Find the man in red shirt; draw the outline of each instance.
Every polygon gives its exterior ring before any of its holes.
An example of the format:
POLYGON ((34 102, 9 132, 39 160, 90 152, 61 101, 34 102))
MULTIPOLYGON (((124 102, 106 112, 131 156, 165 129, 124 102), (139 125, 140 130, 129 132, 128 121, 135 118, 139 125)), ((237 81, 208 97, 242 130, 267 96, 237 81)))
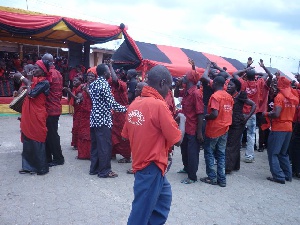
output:
POLYGON ((49 64, 49 74, 47 78, 50 84, 50 92, 48 96, 47 95, 46 107, 48 115, 46 124, 48 129, 46 141, 46 147, 47 159, 50 167, 64 164, 64 158, 61 147, 60 142, 60 137, 58 133, 58 122, 62 111, 61 98, 62 98, 63 80, 62 75, 56 70, 53 64, 53 55, 46 53, 41 59, 49 64))
MULTIPOLYGON (((248 58, 248 64, 246 69, 238 71, 233 74, 233 77, 237 79, 241 82, 242 86, 241 91, 246 91, 249 99, 253 101, 257 106, 259 105, 259 97, 260 91, 265 84, 266 86, 266 80, 267 78, 272 79, 272 75, 266 71, 267 73, 267 74, 256 80, 256 73, 254 69, 250 65, 253 63, 252 58, 248 58), (242 79, 240 76, 244 75, 245 72, 246 74, 246 80, 242 79)), ((259 107, 258 106, 255 113, 248 120, 246 124, 247 130, 247 145, 245 153, 245 162, 250 163, 254 162, 254 148, 256 128, 256 114, 259 107)), ((244 114, 248 115, 250 112, 251 107, 245 104, 243 109, 244 113, 244 114)), ((261 59, 261 66, 266 70, 266 69, 263 64, 263 62, 261 59)))
POLYGON ((177 82, 174 92, 174 97, 182 97, 182 102, 181 100, 183 114, 186 116, 186 122, 185 133, 183 141, 179 148, 181 148, 182 160, 184 167, 179 173, 188 173, 188 177, 180 182, 185 184, 189 184, 193 183, 197 181, 197 176, 196 174, 198 170, 199 160, 200 145, 203 141, 202 129, 203 117, 204 109, 203 100, 199 91, 196 85, 199 80, 199 76, 195 70, 192 70, 187 72, 187 73, 182 79, 177 82), (179 90, 180 86, 184 86, 183 90, 179 90))
MULTIPOLYGON (((201 178, 200 181, 214 185, 218 184, 222 187, 226 187, 225 164, 225 152, 227 140, 227 133, 232 122, 232 111, 234 102, 232 96, 224 90, 225 79, 221 76, 217 76, 213 81, 212 87, 215 92, 209 99, 208 108, 208 114, 204 116, 207 121, 205 132, 204 153, 206 168, 207 177, 201 178), (214 168, 214 161, 215 157, 217 161, 217 175, 214 168)), ((205 72, 207 73, 207 68, 205 72)))
POLYGON ((155 224, 165 224, 170 208, 172 198, 171 187, 165 176, 165 172, 167 168, 168 154, 169 148, 174 144, 179 146, 183 139, 185 118, 183 114, 179 115, 180 121, 179 128, 172 116, 164 99, 167 94, 172 82, 170 72, 163 66, 159 65, 154 67, 149 71, 147 80, 148 86, 143 86, 141 97, 138 97, 132 102, 127 111, 126 120, 123 128, 122 135, 125 139, 129 139, 132 152, 132 164, 135 175, 134 188, 134 199, 132 203, 132 209, 128 221, 128 225, 155 224))
POLYGON ((268 157, 270 169, 272 176, 267 178, 268 180, 279 183, 283 184, 287 181, 292 181, 292 174, 288 152, 289 143, 291 138, 292 132, 292 124, 296 109, 296 108, 299 103, 299 99, 298 94, 296 90, 291 89, 290 82, 287 78, 283 77, 279 77, 277 85, 279 92, 274 100, 274 106, 273 111, 269 112, 264 112, 263 115, 271 121, 271 131, 268 138, 268 157))

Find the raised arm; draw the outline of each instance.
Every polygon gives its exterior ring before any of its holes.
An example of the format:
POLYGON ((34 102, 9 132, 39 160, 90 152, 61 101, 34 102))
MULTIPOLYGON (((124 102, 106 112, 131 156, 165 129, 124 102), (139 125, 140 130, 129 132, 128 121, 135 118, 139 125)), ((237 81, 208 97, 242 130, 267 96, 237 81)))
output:
POLYGON ((220 67, 214 62, 211 63, 211 64, 213 67, 214 68, 220 71, 221 72, 225 73, 226 75, 227 73, 227 78, 231 76, 230 75, 227 71, 220 67))
POLYGON ((263 75, 261 78, 265 80, 268 78, 270 79, 268 80, 272 80, 273 76, 270 72, 265 66, 262 59, 260 59, 259 65, 264 69, 267 74, 268 75, 263 75))
POLYGON ((208 75, 211 67, 211 63, 210 61, 207 65, 206 69, 202 76, 200 80, 201 80, 202 83, 203 81, 209 83, 210 83, 211 80, 208 75))
POLYGON ((239 79, 241 75, 242 75, 249 70, 254 69, 254 67, 250 67, 252 66, 248 67, 242 70, 239 70, 232 74, 233 78, 238 79, 239 79))
POLYGON ((112 66, 112 65, 114 61, 112 60, 110 60, 108 66, 109 64, 109 68, 111 73, 112 81, 116 83, 118 82, 118 78, 112 66))

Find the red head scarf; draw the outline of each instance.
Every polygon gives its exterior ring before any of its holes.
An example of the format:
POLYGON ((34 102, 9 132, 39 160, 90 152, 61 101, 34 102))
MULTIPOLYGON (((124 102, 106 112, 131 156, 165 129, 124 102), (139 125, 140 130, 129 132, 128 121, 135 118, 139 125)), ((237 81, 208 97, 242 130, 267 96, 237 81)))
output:
POLYGON ((194 84, 198 84, 196 83, 198 82, 200 78, 199 74, 195 71, 193 70, 191 70, 186 73, 186 78, 191 82, 194 84))
POLYGON ((49 72, 46 67, 42 60, 38 60, 37 62, 36 60, 36 64, 45 72, 47 76, 49 76, 49 72))
POLYGON ((283 77, 279 77, 277 83, 278 90, 283 94, 285 98, 289 100, 290 103, 297 105, 299 102, 299 98, 297 92, 291 88, 291 83, 287 78, 283 77))
POLYGON ((87 73, 91 72, 91 74, 92 72, 95 76, 97 80, 98 74, 97 76, 96 66, 94 67, 92 67, 87 70, 87 73))

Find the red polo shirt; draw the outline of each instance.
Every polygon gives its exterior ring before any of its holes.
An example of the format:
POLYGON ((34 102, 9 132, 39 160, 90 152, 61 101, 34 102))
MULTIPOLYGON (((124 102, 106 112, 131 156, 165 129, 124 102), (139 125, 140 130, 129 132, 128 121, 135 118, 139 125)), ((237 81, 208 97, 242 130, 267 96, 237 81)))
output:
POLYGON ((197 130, 198 122, 198 115, 204 113, 204 109, 203 100, 199 91, 195 85, 188 90, 185 89, 180 92, 180 97, 182 97, 181 106, 182 104, 182 111, 183 113, 186 117, 185 132, 190 135, 195 135, 197 130))
POLYGON ((181 138, 181 133, 177 125, 170 112, 166 103, 160 94, 154 89, 148 86, 144 86, 142 92, 141 97, 137 97, 129 106, 127 111, 125 123, 121 134, 124 138, 129 139, 130 145, 132 152, 132 167, 134 172, 141 170, 148 166, 152 161, 159 167, 163 174, 165 173, 167 166, 168 152, 169 148, 179 141, 181 138))

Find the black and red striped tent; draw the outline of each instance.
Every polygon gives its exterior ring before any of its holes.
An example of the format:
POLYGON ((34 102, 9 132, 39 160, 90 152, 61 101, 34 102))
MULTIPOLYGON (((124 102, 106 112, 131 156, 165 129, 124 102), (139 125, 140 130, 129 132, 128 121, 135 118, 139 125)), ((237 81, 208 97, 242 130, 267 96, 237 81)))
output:
POLYGON ((0 40, 12 42, 60 47, 68 47, 67 42, 69 41, 77 43, 83 43, 87 42, 91 44, 100 43, 104 43, 122 37, 122 33, 125 28, 123 24, 119 25, 111 25, 98 22, 94 22, 66 17, 47 15, 35 12, 13 8, 0 6, 0 40))
POLYGON ((179 77, 185 74, 189 70, 191 69, 191 65, 188 62, 188 58, 193 59, 197 68, 200 73, 203 73, 209 61, 215 62, 221 67, 226 67, 228 72, 232 73, 238 70, 245 68, 245 65, 238 60, 225 57, 222 57, 203 52, 199 52, 183 48, 174 47, 162 45, 153 44, 135 41, 126 33, 124 33, 125 40, 124 41, 114 54, 112 58, 115 62, 116 67, 121 68, 127 69, 134 68, 144 73, 152 67, 159 64, 166 66, 174 77, 179 77))

